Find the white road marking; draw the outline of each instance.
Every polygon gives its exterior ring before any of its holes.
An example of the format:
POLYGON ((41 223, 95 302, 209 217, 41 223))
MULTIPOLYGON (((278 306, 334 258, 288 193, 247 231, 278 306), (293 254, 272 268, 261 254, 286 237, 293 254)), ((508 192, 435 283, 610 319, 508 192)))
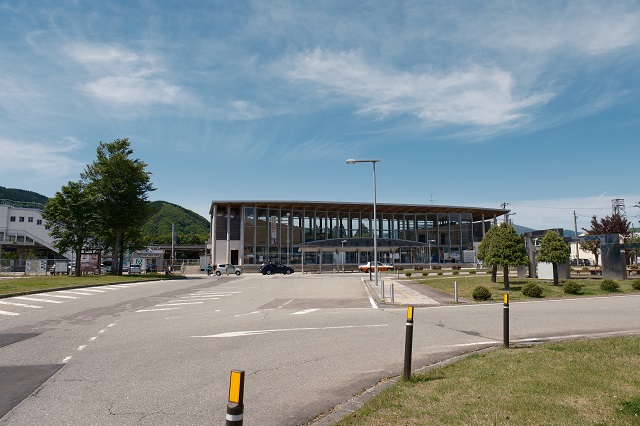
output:
POLYGON ((20 303, 14 302, 0 301, 0 304, 10 305, 23 307, 32 308, 42 308, 42 306, 37 305, 33 305, 20 303))
POLYGON ((97 333, 101 334, 107 331, 105 330, 107 329, 103 329, 101 330, 97 333))
POLYGON ((47 294, 47 297, 55 297, 69 299, 78 299, 78 297, 74 296, 60 295, 49 293, 51 294, 47 294))
POLYGON ((77 350, 80 351, 81 351, 85 348, 86 348, 87 345, 83 345, 79 346, 77 350))
POLYGON ((0 310, 0 315, 13 316, 21 315, 18 313, 12 312, 0 310))
POLYGON ((97 336, 96 336, 89 338, 89 341, 95 341, 97 338, 97 336))
POLYGON ((64 358, 62 362, 63 363, 67 363, 72 357, 73 356, 68 356, 64 358))
POLYGON ((154 306, 174 306, 187 305, 202 304, 205 302, 199 301, 192 301, 188 302, 172 303, 170 303, 158 304, 154 306))
POLYGON ((65 302, 54 300, 42 299, 30 297, 22 296, 18 296, 14 298, 16 299, 25 300, 41 302, 49 303, 53 303, 58 304, 63 303, 65 302))
POLYGON ((240 314, 234 316, 236 317, 239 317, 244 316, 256 314, 260 313, 262 311, 255 311, 248 313, 244 314, 240 314))
POLYGON ((301 315, 314 312, 319 310, 319 308, 314 308, 310 309, 307 309, 300 311, 288 314, 291 315, 301 315))
MULTIPOLYGON (((212 297, 214 298, 210 298, 186 299, 190 302, 195 301, 201 301, 218 300, 221 298, 217 297, 212 297)), ((172 303, 185 302, 185 300, 183 299, 181 300, 173 300, 166 303, 172 303)))
POLYGON ((181 299, 189 300, 190 299, 218 299, 221 297, 225 297, 222 295, 203 295, 201 296, 180 296, 181 299))
POLYGON ((279 329, 255 330, 251 330, 234 332, 230 332, 211 335, 195 336, 190 336, 193 337, 205 338, 216 337, 238 337, 258 335, 276 332, 299 331, 322 330, 334 330, 347 329, 360 328, 383 327, 389 326, 386 324, 371 324, 373 325, 353 326, 340 326, 318 327, 299 328, 279 329))
POLYGON ((60 291, 57 293, 73 294, 77 295, 81 295, 90 296, 94 294, 90 293, 78 291, 62 290, 64 291, 60 291))
POLYGON ((114 324, 116 323, 112 323, 110 324, 106 327, 110 328, 116 325, 114 324))
POLYGON ((82 290, 83 291, 87 291, 91 292, 104 293, 105 291, 106 290, 96 289, 90 289, 87 288, 82 290))
POLYGON ((277 310, 278 309, 280 309, 292 302, 295 299, 289 299, 289 300, 282 304, 283 305, 278 306, 277 310))
POLYGON ((179 309, 181 308, 161 308, 159 309, 145 309, 134 311, 137 312, 148 312, 161 311, 165 311, 179 309))

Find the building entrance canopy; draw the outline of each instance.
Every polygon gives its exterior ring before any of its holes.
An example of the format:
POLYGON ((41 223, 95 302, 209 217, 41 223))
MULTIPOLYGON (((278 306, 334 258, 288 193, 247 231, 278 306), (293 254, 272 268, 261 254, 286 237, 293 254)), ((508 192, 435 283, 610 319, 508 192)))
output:
MULTIPOLYGON (((373 238, 361 237, 363 238, 346 238, 323 240, 314 241, 295 245, 294 248, 297 248, 301 253, 310 252, 354 252, 361 251, 365 252, 373 250, 373 238)), ((430 243, 425 243, 407 240, 383 238, 377 238, 377 247, 378 251, 392 252, 402 248, 426 248, 430 246, 430 243)))

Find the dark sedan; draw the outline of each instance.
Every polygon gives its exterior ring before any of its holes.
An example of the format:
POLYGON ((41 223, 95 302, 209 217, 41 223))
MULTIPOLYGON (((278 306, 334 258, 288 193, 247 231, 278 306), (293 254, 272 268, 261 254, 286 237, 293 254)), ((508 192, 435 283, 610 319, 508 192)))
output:
POLYGON ((260 272, 264 275, 269 275, 277 273, 282 273, 288 275, 294 272, 293 268, 283 264, 275 264, 272 263, 264 265, 260 268, 260 272))

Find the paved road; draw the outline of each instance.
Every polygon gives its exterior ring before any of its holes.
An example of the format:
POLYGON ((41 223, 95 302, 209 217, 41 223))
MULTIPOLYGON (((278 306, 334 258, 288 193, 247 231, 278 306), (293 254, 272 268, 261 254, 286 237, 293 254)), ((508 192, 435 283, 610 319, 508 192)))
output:
MULTIPOLYGON (((230 370, 245 369, 245 425, 302 425, 384 378, 400 374, 402 370, 406 309, 390 306, 378 307, 359 274, 269 276, 248 274, 240 277, 211 277, 178 281, 118 285, 49 293, 1 300, 0 309, 0 406, 0 425, 56 424, 171 425, 223 424, 230 370)), ((511 304, 511 341, 615 333, 640 333, 639 296, 516 303, 511 304)), ((415 369, 460 353, 502 344, 502 304, 454 305, 436 305, 416 309, 413 353, 415 369)))

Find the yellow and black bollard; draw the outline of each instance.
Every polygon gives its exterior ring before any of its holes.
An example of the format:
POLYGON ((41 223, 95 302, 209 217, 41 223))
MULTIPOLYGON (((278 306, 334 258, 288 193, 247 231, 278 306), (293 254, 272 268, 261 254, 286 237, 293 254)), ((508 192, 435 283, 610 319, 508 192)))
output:
POLYGON ((229 396, 226 411, 226 426, 234 425, 239 426, 243 425, 243 416, 244 406, 243 402, 244 384, 244 371, 239 371, 233 370, 230 375, 229 396))
POLYGON ((505 348, 509 348, 509 296, 505 293, 503 297, 504 298, 503 313, 503 345, 505 348))
POLYGON ((406 332, 405 347, 404 367, 404 371, 403 380, 409 380, 411 376, 412 347, 413 333, 413 317, 414 307, 409 305, 407 312, 406 332))

